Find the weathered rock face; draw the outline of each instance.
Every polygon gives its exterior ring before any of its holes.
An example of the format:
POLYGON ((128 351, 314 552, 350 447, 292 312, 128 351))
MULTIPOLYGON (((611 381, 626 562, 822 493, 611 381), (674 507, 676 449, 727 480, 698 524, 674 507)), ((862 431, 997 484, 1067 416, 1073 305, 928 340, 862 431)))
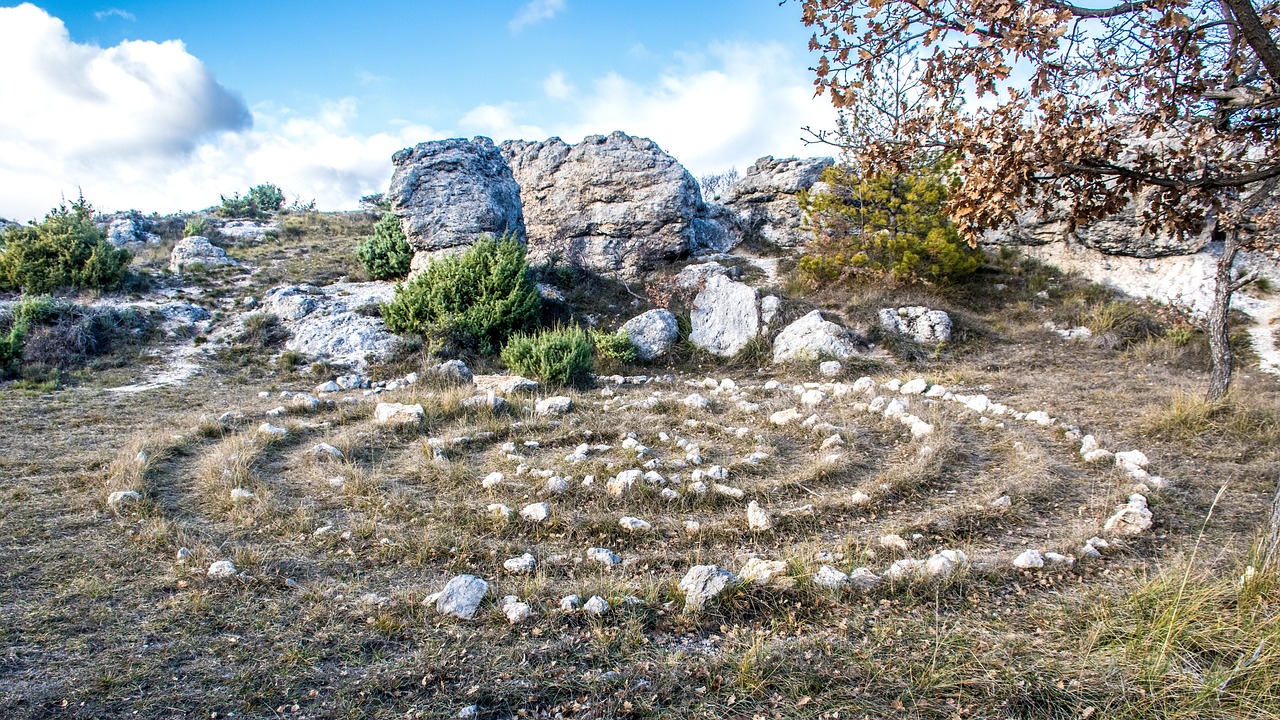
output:
MULTIPOLYGON (((108 241, 116 247, 123 247, 140 244, 161 242, 161 237, 153 232, 152 223, 138 211, 130 210, 100 217, 95 224, 106 233, 108 241)), ((0 221, 0 229, 3 229, 3 221, 0 221)))
POLYGON ((730 357, 736 354, 758 335, 760 329, 758 291, 744 284, 730 280, 722 275, 712 275, 706 282, 705 288, 695 296, 691 316, 690 342, 718 356, 730 357))
POLYGON ((720 206, 709 205, 704 217, 719 226, 730 240, 727 246, 724 237, 711 229, 703 229, 699 236, 701 243, 709 249, 723 250, 752 235, 766 242, 790 249, 804 246, 813 236, 806 226, 804 215, 796 198, 796 192, 810 189, 817 183, 824 169, 835 162, 831 157, 777 159, 766 155, 754 163, 743 178, 729 187, 720 198, 720 206))
POLYGON ((387 196, 393 210, 400 218, 408 242, 416 250, 415 267, 422 265, 422 259, 458 251, 472 244, 483 234, 498 236, 511 232, 523 242, 525 238, 525 223, 520 201, 520 190, 503 155, 489 138, 479 137, 472 140, 458 138, 422 143, 395 153, 392 158, 395 169, 387 196))
POLYGON ((388 331, 380 318, 370 316, 367 308, 391 300, 394 287, 388 283, 339 283, 321 288, 305 285, 276 287, 264 295, 261 310, 277 315, 291 334, 285 345, 287 349, 353 366, 362 369, 368 360, 385 357, 394 347, 397 338, 388 331))
POLYGON ((218 227, 219 233, 225 237, 238 242, 261 242, 269 232, 279 232, 279 224, 272 222, 238 219, 223 221, 218 227))
POLYGON ((590 136, 574 146, 554 137, 543 142, 509 141, 501 145, 519 187, 526 215, 531 259, 537 261, 557 252, 574 265, 597 272, 631 277, 687 254, 694 239, 694 223, 703 205, 696 180, 673 158, 649 140, 615 132, 607 136, 590 136))
POLYGON ((1044 245, 1054 243, 1074 243, 1106 254, 1144 258, 1152 258, 1191 254, 1200 251, 1212 240, 1212 228, 1197 234, 1178 235, 1167 233, 1152 234, 1143 230, 1138 217, 1146 204, 1140 199, 1114 216, 1070 231, 1064 220, 1057 216, 1041 217, 1031 212, 1021 214, 1017 227, 987 234, 987 240, 999 244, 1044 245))
POLYGON ((208 267, 227 265, 233 265, 237 263, 228 257, 225 250, 212 244, 207 237, 199 236, 193 236, 181 239, 173 248, 170 258, 170 270, 175 273, 181 273, 184 269, 197 265, 208 267))
POLYGON ((882 328, 889 332, 905 335, 922 344, 934 344, 950 341, 953 324, 950 317, 946 312, 921 306, 909 306, 894 309, 888 308, 879 310, 879 319, 882 328))

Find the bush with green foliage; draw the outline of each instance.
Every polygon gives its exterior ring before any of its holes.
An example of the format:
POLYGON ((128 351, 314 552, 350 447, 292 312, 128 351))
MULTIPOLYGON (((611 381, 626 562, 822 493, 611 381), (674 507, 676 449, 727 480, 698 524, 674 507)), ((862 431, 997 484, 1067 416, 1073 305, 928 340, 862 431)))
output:
POLYGON ((626 331, 621 330, 611 333, 594 330, 590 330, 590 336, 597 357, 605 364, 613 367, 633 363, 637 360, 635 347, 626 331))
POLYGON ((830 166, 820 178, 831 190, 824 192, 801 192, 798 198, 817 236, 797 266, 802 277, 815 285, 822 285, 857 276, 889 277, 902 282, 946 283, 970 275, 980 267, 981 254, 964 242, 943 210, 948 199, 950 176, 945 160, 902 174, 885 173, 869 177, 856 177, 847 166, 830 166))
POLYGON ((531 330, 536 325, 541 307, 541 299, 529 273, 525 245, 510 235, 497 239, 483 235, 476 243, 461 254, 438 259, 430 263, 411 281, 397 286, 393 299, 383 307, 383 317, 392 332, 426 335, 440 333, 465 346, 473 347, 483 354, 494 354, 513 333, 531 330))
POLYGON ((124 344, 144 342, 154 325, 149 317, 132 309, 90 308, 45 296, 25 296, 9 312, 0 317, 0 377, 19 375, 39 377, 82 366, 91 359, 105 354, 124 344))
POLYGON ((221 204, 217 211, 220 216, 232 218, 263 218, 273 212, 279 211, 285 202, 285 196, 279 187, 269 182, 252 187, 244 197, 237 191, 232 197, 220 196, 221 204))
POLYGON ((123 283, 132 255, 129 251, 115 248, 107 241, 105 233, 93 224, 93 208, 82 197, 69 206, 65 202, 48 213, 42 223, 8 228, 0 237, 0 288, 40 294, 66 289, 117 289, 123 283))
POLYGON ((383 280, 405 277, 409 272, 414 252, 407 241, 399 219, 394 213, 386 212, 375 226, 373 236, 368 238, 357 247, 357 258, 374 279, 383 280))
POLYGON ((593 345, 587 332, 577 327, 546 329, 533 334, 519 334, 511 337, 502 351, 501 358, 504 364, 517 373, 533 377, 546 384, 556 386, 583 386, 589 382, 594 369, 593 358, 593 345))
POLYGON ((205 218, 193 218, 186 221, 182 235, 185 237, 208 236, 211 230, 209 223, 205 218))

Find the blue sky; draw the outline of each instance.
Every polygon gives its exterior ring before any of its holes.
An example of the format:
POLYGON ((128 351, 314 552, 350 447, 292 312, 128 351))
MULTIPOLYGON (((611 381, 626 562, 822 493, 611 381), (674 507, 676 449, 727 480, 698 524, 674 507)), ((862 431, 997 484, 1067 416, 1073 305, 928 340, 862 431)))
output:
POLYGON ((361 194, 386 188, 393 150, 425 140, 482 134, 496 139, 562 137, 570 141, 618 130, 651 137, 698 175, 748 165, 759 155, 828 154, 802 144, 801 125, 831 126, 833 115, 826 100, 812 98, 806 28, 799 21, 799 4, 763 0, 633 1, 509 0, 468 4, 421 1, 359 4, 330 2, 113 3, 53 2, 0 8, 0 106, 24 109, 0 116, 0 216, 29 220, 80 188, 100 208, 167 212, 209 206, 222 194, 270 180, 326 209, 351 208, 361 194))

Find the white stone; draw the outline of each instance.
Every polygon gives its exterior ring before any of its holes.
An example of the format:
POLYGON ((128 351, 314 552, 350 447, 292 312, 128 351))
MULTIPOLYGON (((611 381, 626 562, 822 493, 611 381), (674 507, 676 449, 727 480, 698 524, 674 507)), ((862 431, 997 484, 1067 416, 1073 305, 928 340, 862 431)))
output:
POLYGON ((822 404, 828 397, 825 392, 816 389, 810 390, 803 393, 800 400, 801 404, 810 407, 816 406, 822 404))
POLYGON ((610 604, 603 598, 597 595, 593 595, 583 606, 584 611, 588 614, 597 617, 605 615, 611 608, 610 604))
POLYGON ((1048 426, 1054 424, 1054 419, 1045 412, 1043 411, 1035 411, 1026 413, 1025 420, 1042 426, 1048 426))
POLYGON ((798 410, 794 408, 778 411, 771 414, 770 419, 771 424, 778 426, 786 426, 800 419, 802 415, 798 410))
POLYGON ((773 529, 773 520, 769 513, 762 508, 756 501, 751 501, 748 506, 746 511, 749 529, 754 532, 764 532, 773 529))
POLYGON ((817 360, 825 357, 843 360, 853 357, 857 354, 857 348, 851 333, 840 325, 826 320, 818 310, 814 310, 784 328, 774 340, 773 362, 776 364, 798 360, 817 360))
POLYGON ((1043 567, 1045 563, 1045 559, 1037 549, 1027 549, 1016 557, 1012 562, 1014 567, 1020 569, 1035 569, 1043 567))
POLYGON ((621 563, 623 559, 612 551, 605 548, 590 548, 586 554, 588 559, 606 566, 607 567, 612 567, 621 563))
POLYGON ((421 404, 408 404, 379 402, 375 408, 374 419, 376 423, 382 424, 403 423, 413 423, 420 422, 425 416, 425 410, 421 404))
POLYGON ((514 510, 506 505, 501 503, 494 503, 487 506, 486 511, 492 516, 500 520, 506 520, 511 518, 514 514, 514 510))
POLYGON ((451 615, 461 619, 471 619, 488 591, 488 583, 482 579, 470 574, 462 574, 451 578, 436 598, 434 603, 437 613, 451 615))
POLYGON ((1086 463, 1093 464, 1109 463, 1113 461, 1114 456, 1111 452, 1104 449, 1097 449, 1083 454, 1082 458, 1086 463))
POLYGON ((920 438, 927 437, 933 434, 934 430, 934 426, 932 424, 916 419, 911 424, 910 429, 911 433, 914 438, 920 438))
POLYGON ((571 594, 562 598, 559 604, 559 608, 565 612, 573 612, 581 609, 582 605, 581 598, 576 594, 571 594))
POLYGON ((1146 468, 1149 463, 1148 459, 1145 454, 1138 450, 1131 450, 1133 451, 1117 452, 1114 457, 1116 466, 1121 468, 1128 469, 1129 467, 1146 468))
POLYGON ((968 557, 963 551, 947 549, 939 552, 931 556, 923 565, 923 574, 929 577, 946 578, 968 565, 968 557))
POLYGON ((1012 500, 1010 496, 1006 494, 997 498, 990 503, 990 506, 994 508, 1007 508, 1012 506, 1012 500))
POLYGON ((1075 564, 1075 558, 1071 556, 1049 551, 1051 552, 1045 552, 1043 556, 1045 561, 1049 564, 1055 566, 1064 566, 1069 567, 1075 564))
POLYGON ((849 577, 849 584, 862 591, 868 591, 873 589, 880 582, 880 577, 866 567, 860 567, 853 570, 849 577))
POLYGON ((481 482, 483 488, 487 489, 491 489, 503 483, 506 479, 504 473, 497 471, 495 471, 488 474, 481 482))
POLYGON ((718 483, 716 483, 711 486, 711 490, 720 495, 736 499, 741 499, 745 496, 745 492, 741 489, 718 483))
POLYGON ((1104 531, 1117 535, 1137 535, 1150 529, 1153 523, 1153 515, 1148 506, 1146 497, 1136 493, 1129 496, 1128 502, 1118 507, 1115 512, 1104 524, 1104 531))
POLYGON ((876 387, 875 381, 871 377, 864 376, 855 381, 850 388, 853 393, 864 394, 869 394, 873 393, 876 387))
POLYGON ((535 410, 538 415, 547 416, 553 416, 566 414, 573 409, 574 405, 572 398, 565 396, 553 396, 537 402, 535 410))
POLYGON ((850 502, 855 506, 860 506, 869 504, 871 502, 871 498, 867 493, 860 491, 855 491, 850 498, 850 502))
POLYGON ((753 557, 748 560, 739 571, 739 575, 745 583, 753 583, 761 585, 789 585, 788 568, 786 563, 782 561, 771 561, 753 557))
POLYGON ((922 378, 918 377, 904 384, 899 389, 899 393, 907 395, 918 395, 924 393, 928 386, 927 382, 922 378))
POLYGON ((520 517, 528 521, 535 523, 541 523, 550 517, 550 505, 545 502, 527 504, 520 512, 520 517))
POLYGON ((537 563, 536 558, 531 554, 526 552, 520 556, 508 559, 503 564, 504 569, 508 572, 519 574, 530 574, 536 571, 537 563))
POLYGON ((236 265, 235 261, 229 258, 225 250, 212 244, 207 237, 199 236, 181 238, 171 251, 169 265, 170 271, 176 274, 181 273, 197 265, 208 268, 217 266, 236 265))
POLYGON ((652 525, 648 522, 632 516, 624 516, 619 519, 619 526, 630 532, 646 532, 652 530, 652 525))
POLYGON ((234 502, 242 502, 253 499, 254 493, 251 492, 242 488, 233 488, 230 492, 230 499, 234 502))
POLYGON ((681 404, 687 407, 698 410, 707 409, 710 405, 710 400, 701 394, 695 393, 688 396, 681 401, 681 404))
POLYGON ((142 501, 142 497, 137 491, 130 490, 112 492, 108 497, 107 502, 109 508, 118 513, 142 501))
POLYGON ((952 322, 950 316, 945 312, 920 306, 911 306, 894 309, 888 308, 879 310, 880 325, 887 331, 907 336, 922 344, 935 344, 950 341, 952 332, 952 322))
POLYGON ((690 342, 696 346, 721 357, 733 357, 758 335, 760 326, 758 303, 758 292, 745 284, 733 281, 722 275, 716 275, 708 279, 704 288, 695 296, 690 316, 691 325, 690 342))
POLYGON ((620 331, 625 332, 635 349, 637 359, 643 362, 648 362, 666 355, 674 345, 678 337, 678 325, 676 317, 670 311, 663 309, 649 310, 631 319, 621 326, 620 331))
POLYGON ((830 360, 819 363, 819 373, 825 377, 836 377, 842 372, 843 368, 842 363, 836 360, 830 360))
POLYGON ((619 473, 613 478, 606 483, 606 489, 609 494, 615 497, 623 497, 630 491, 637 481, 643 477, 643 471, 636 469, 630 469, 619 473))
POLYGON ((275 426, 268 422, 262 422, 256 431, 261 434, 276 438, 282 438, 287 436, 288 432, 286 428, 275 426))
POLYGON ((701 528, 700 522, 695 520, 688 520, 684 522, 685 533, 691 536, 696 536, 700 534, 701 528))
POLYGON ((224 578, 235 577, 238 573, 233 562, 229 560, 220 560, 212 563, 207 570, 208 577, 215 578, 224 578))
POLYGON ((703 610, 707 605, 727 592, 740 582, 739 578, 730 572, 713 565, 698 565, 689 569, 677 586, 685 595, 685 604, 684 608, 686 612, 697 612, 703 610))
POLYGON ((896 552, 905 553, 909 551, 909 545, 907 541, 899 535, 895 534, 883 535, 879 540, 879 544, 882 548, 896 552))
POLYGON ((849 582, 849 576, 841 571, 829 565, 822 565, 813 577, 814 584, 824 588, 835 589, 839 589, 845 587, 849 582))
POLYGON ((923 576, 925 565, 925 561, 913 558, 906 558, 895 561, 885 572, 882 576, 891 581, 910 580, 917 579, 923 576))
POLYGON ((313 452, 318 458, 323 459, 341 460, 345 458, 342 451, 335 447, 326 443, 318 443, 313 448, 313 452))
POLYGON ((505 596, 499 604, 501 610, 508 620, 510 624, 514 625, 522 623, 530 619, 533 615, 532 607, 527 603, 519 601, 516 596, 505 596))

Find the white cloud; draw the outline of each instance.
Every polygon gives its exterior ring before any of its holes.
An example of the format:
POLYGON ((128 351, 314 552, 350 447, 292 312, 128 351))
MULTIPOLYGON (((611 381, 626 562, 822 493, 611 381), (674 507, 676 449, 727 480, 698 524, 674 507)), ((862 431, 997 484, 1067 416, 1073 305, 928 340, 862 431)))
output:
POLYGON ((130 12, 117 8, 111 8, 109 9, 95 12, 94 16, 97 20, 102 21, 112 17, 118 17, 125 21, 132 22, 136 21, 136 16, 130 12))
MULTIPOLYGON (((831 147, 806 145, 801 127, 834 128, 835 113, 826 97, 815 98, 805 58, 778 43, 717 43, 704 53, 679 55, 679 64, 651 80, 643 81, 612 73, 596 78, 585 92, 566 92, 562 98, 551 91, 569 87, 567 79, 557 73, 544 81, 544 92, 556 102, 557 121, 547 123, 549 132, 572 142, 590 134, 605 134, 617 130, 650 138, 681 161, 696 176, 735 167, 742 171, 762 155, 787 156, 830 155, 831 147)), ((547 137, 521 128, 514 106, 503 106, 502 122, 491 123, 494 140, 515 138, 540 139, 547 137)))
POLYGON ((552 18, 565 9, 566 4, 565 0, 531 0, 520 8, 520 9, 507 25, 512 33, 518 33, 526 27, 552 18))
POLYGON ((546 96, 554 100, 565 100, 572 96, 574 89, 566 80, 564 73, 558 71, 550 74, 543 82, 543 88, 546 96))
POLYGON ((498 142, 506 139, 519 138, 542 138, 545 134, 543 129, 535 125, 524 125, 517 123, 514 117, 514 106, 510 104, 498 105, 486 105, 477 106, 465 114, 459 121, 460 128, 470 133, 485 135, 498 142))
POLYGON ((101 210, 136 209, 165 212, 206 207, 217 202, 218 197, 263 182, 275 182, 287 192, 329 208, 353 207, 361 194, 384 189, 391 174, 390 154, 416 142, 442 136, 431 128, 401 122, 394 131, 363 136, 348 129, 358 110, 354 99, 329 103, 313 116, 304 117, 283 108, 264 106, 253 109, 218 83, 206 67, 179 42, 127 42, 108 48, 71 42, 63 22, 28 4, 0 10, 0 114, 0 216, 23 220, 39 217, 64 196, 73 197, 80 191, 101 210))

